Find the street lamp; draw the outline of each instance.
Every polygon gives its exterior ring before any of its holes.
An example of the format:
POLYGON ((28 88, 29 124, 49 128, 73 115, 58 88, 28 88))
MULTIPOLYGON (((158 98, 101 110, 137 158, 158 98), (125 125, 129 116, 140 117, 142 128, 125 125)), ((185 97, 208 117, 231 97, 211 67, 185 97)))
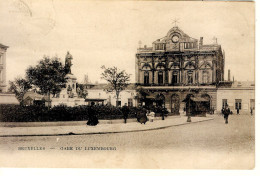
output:
POLYGON ((165 106, 163 102, 162 109, 162 120, 166 120, 164 118, 164 112, 165 106))
POLYGON ((187 122, 191 122, 191 118, 190 113, 191 111, 190 110, 191 106, 190 108, 190 102, 191 96, 189 96, 188 103, 188 113, 187 122))

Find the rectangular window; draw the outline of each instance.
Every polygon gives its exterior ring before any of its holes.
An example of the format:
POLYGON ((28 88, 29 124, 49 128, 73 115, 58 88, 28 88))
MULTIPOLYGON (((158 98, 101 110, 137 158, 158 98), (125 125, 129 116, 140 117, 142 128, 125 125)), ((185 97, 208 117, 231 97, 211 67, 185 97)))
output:
POLYGON ((250 99, 250 109, 255 109, 255 99, 250 99))
POLYGON ((118 101, 116 102, 117 106, 121 106, 121 101, 118 101))
POLYGON ((222 99, 222 108, 224 108, 227 104, 227 99, 222 99))
POLYGON ((241 109, 241 105, 242 101, 241 99, 235 99, 235 109, 241 109))
POLYGON ((134 99, 130 98, 128 100, 128 106, 132 107, 133 105, 133 100, 134 99))

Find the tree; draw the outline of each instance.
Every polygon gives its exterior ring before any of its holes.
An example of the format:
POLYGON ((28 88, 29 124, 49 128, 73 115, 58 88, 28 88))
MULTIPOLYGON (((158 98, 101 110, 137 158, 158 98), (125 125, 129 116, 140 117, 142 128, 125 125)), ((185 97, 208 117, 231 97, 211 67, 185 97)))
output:
POLYGON ((125 72, 125 70, 120 71, 117 67, 107 68, 104 66, 100 67, 105 71, 100 75, 102 75, 101 78, 105 80, 109 83, 106 89, 104 89, 108 92, 112 92, 115 91, 116 95, 116 106, 118 106, 118 101, 120 92, 122 91, 129 85, 130 75, 125 72))
POLYGON ((28 80, 18 77, 19 78, 15 78, 14 81, 9 81, 9 86, 10 84, 9 91, 14 93, 16 97, 21 104, 23 103, 23 97, 26 92, 32 88, 32 87, 28 80))
POLYGON ((38 65, 34 66, 35 67, 31 66, 26 70, 26 75, 29 82, 33 85, 39 88, 41 94, 47 94, 49 97, 49 101, 50 99, 50 94, 53 94, 53 96, 61 91, 61 90, 64 86, 66 81, 65 78, 65 73, 63 64, 61 63, 57 57, 51 58, 45 56, 42 60, 39 61, 38 65))

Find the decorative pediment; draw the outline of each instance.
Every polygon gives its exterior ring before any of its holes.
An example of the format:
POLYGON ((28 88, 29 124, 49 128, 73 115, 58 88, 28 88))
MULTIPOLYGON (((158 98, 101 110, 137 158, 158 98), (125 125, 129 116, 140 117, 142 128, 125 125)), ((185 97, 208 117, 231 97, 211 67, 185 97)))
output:
POLYGON ((188 62, 186 63, 184 68, 187 69, 191 70, 192 69, 196 69, 195 63, 193 62, 188 62))
POLYGON ((152 69, 152 66, 150 64, 146 63, 145 63, 143 64, 142 65, 142 70, 144 71, 148 71, 152 69))
POLYGON ((163 63, 157 63, 155 67, 157 70, 164 70, 165 68, 165 64, 163 63))
POLYGON ((178 62, 170 62, 169 64, 169 68, 172 69, 180 69, 180 63, 178 62))
POLYGON ((212 67, 212 66, 209 62, 205 61, 200 65, 200 67, 198 68, 203 69, 211 69, 212 67))

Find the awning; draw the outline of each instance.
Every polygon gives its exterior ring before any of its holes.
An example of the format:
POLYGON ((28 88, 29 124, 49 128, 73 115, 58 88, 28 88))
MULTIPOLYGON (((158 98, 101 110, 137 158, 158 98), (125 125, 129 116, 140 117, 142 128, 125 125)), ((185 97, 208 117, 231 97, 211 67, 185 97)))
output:
MULTIPOLYGON (((197 102, 207 102, 210 100, 205 99, 207 98, 197 97, 190 97, 191 102, 192 101, 197 102)), ((189 99, 187 98, 186 98, 181 102, 188 102, 189 99)))
POLYGON ((150 96, 146 96, 146 99, 156 99, 155 96, 149 95, 150 96))
POLYGON ((92 98, 94 99, 89 98, 84 100, 87 101, 105 101, 107 99, 101 99, 95 98, 97 99, 92 98))
POLYGON ((205 102, 210 101, 206 99, 201 97, 191 97, 191 100, 197 102, 205 102))

